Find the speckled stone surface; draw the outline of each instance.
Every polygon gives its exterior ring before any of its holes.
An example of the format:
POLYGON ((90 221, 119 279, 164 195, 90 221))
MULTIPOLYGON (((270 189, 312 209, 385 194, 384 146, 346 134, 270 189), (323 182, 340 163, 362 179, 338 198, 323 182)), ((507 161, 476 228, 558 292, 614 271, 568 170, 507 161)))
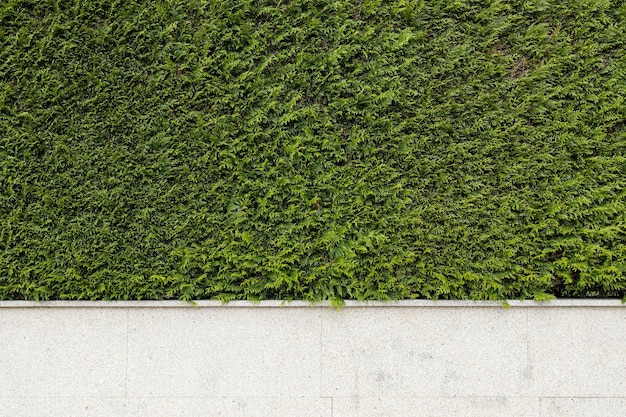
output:
POLYGON ((127 311, 96 308, 62 309, 0 309, 0 397, 124 397, 127 360, 127 311))
POLYGON ((541 417, 603 417, 619 417, 626 416, 626 398, 545 398, 541 400, 541 417))
POLYGON ((0 302, 0 417, 61 416, 282 416, 326 417, 437 416, 603 417, 626 416, 626 307, 617 300, 558 300, 552 303, 510 302, 511 309, 494 302, 413 301, 390 303, 348 303, 340 312, 323 305, 312 306, 305 302, 219 303, 201 300, 195 306, 179 302, 0 302))
POLYGON ((442 397, 430 398, 402 397, 339 397, 334 399, 333 417, 386 417, 390 416, 433 417, 448 417, 452 416, 467 417, 491 417, 514 416, 542 417, 540 413, 540 401, 535 398, 510 398, 500 397, 492 398, 442 397))
POLYGON ((531 370, 530 374, 532 383, 528 394, 535 396, 556 397, 626 397, 626 308, 586 309, 540 309, 528 309, 528 356, 531 370))
POLYGON ((132 397, 240 397, 247 398, 270 397, 320 397, 320 339, 321 323, 319 310, 287 309, 213 309, 134 309, 129 311, 128 354, 128 395, 132 397))
POLYGON ((437 309, 427 308, 399 309, 391 307, 386 309, 348 309, 338 312, 327 310, 323 311, 322 362, 323 394, 329 396, 363 396, 438 397, 505 396, 511 392, 522 392, 527 384, 526 327, 526 311, 497 309, 437 309))
POLYGON ((328 398, 297 398, 182 398, 132 399, 129 408, 129 417, 141 417, 145 416, 156 417, 204 417, 225 416, 250 417, 269 416, 320 417, 332 417, 332 400, 328 398))
POLYGON ((127 399, 121 398, 88 398, 74 397, 66 398, 44 397, 34 397, 32 398, 0 398, 0 417, 115 417, 130 417, 128 413, 128 403, 127 399))
POLYGON ((229 416, 246 417, 269 416, 328 417, 332 415, 332 400, 327 398, 175 398, 26 398, 16 399, 0 398, 0 417, 137 417, 222 417, 229 416))

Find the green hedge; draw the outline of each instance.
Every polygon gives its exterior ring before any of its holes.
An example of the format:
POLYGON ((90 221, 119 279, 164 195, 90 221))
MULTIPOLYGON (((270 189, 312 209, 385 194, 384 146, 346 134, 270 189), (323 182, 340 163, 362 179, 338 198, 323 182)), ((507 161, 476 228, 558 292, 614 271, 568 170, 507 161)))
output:
POLYGON ((626 296, 626 2, 614 0, 457 0, 349 0, 2 0, 0 7, 0 299, 301 299, 310 300, 430 298, 483 299, 626 296))

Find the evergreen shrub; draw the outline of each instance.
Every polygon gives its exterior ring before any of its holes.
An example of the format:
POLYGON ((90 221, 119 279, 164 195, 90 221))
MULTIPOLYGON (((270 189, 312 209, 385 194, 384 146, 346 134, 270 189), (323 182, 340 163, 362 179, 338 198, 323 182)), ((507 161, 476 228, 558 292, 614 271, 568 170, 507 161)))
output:
POLYGON ((0 5, 0 299, 302 299, 306 300, 377 299, 545 299, 553 297, 626 297, 626 2, 615 0, 347 0, 3 0, 0 5))

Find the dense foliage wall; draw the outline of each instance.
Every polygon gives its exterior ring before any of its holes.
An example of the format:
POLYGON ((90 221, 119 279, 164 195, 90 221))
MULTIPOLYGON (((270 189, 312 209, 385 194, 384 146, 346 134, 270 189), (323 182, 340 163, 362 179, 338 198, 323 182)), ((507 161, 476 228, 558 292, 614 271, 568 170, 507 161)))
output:
POLYGON ((624 1, 370 0, 4 0, 0 6, 0 299, 126 299, 191 298, 242 299, 534 298, 626 295, 626 7, 624 1))

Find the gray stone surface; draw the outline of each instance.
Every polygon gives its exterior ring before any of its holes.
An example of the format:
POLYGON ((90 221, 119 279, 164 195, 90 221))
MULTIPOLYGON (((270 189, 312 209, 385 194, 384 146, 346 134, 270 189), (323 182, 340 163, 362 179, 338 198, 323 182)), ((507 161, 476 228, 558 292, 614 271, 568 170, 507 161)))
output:
POLYGON ((470 308, 464 309, 437 309, 427 308, 399 309, 391 307, 386 309, 348 309, 338 312, 327 310, 323 311, 322 366, 323 394, 329 396, 413 396, 420 397, 443 396, 448 397, 467 396, 505 396, 523 391, 527 384, 526 314, 523 310, 470 308))
POLYGON ((131 397, 278 397, 285 396, 320 397, 320 334, 321 330, 320 311, 297 309, 171 309, 129 310, 128 352, 128 392, 131 397))
POLYGON ((586 308, 572 309, 528 309, 528 353, 532 382, 528 394, 534 396, 557 397, 626 397, 626 308, 590 309, 586 308))
POLYGON ((124 396, 125 386, 127 338, 127 310, 94 309, 82 308, 69 310, 65 309, 0 309, 0 397, 109 397, 124 396))
POLYGON ((500 417, 504 416, 519 417, 540 417, 540 401, 536 398, 469 398, 465 397, 461 398, 450 397, 440 398, 393 397, 342 397, 334 398, 334 404, 333 417, 388 417, 392 416, 429 417, 448 417, 452 416, 467 417, 500 417))
POLYGON ((268 416, 327 417, 331 417, 332 407, 330 398, 169 398, 22 398, 18 399, 8 398, 0 398, 0 417, 142 417, 221 417, 234 416, 239 417, 268 416))
POLYGON ((145 399, 133 399, 129 408, 129 417, 142 417, 146 416, 153 417, 236 417, 283 416, 306 417, 332 417, 331 399, 327 398, 171 398, 145 399))
POLYGON ((626 398, 546 398, 541 400, 541 417, 621 417, 626 416, 626 398))
MULTIPOLYGON (((210 300, 199 300, 192 302, 186 302, 175 300, 154 301, 150 300, 130 301, 31 301, 16 300, 18 301, 0 301, 0 308, 124 308, 194 308, 198 307, 205 308, 262 308, 287 307, 294 308, 329 307, 329 302, 321 302, 313 304, 309 302, 297 300, 293 301, 267 300, 258 302, 234 301, 225 304, 220 301, 210 300)), ((505 303, 496 301, 442 300, 421 300, 381 301, 372 301, 362 302, 350 300, 345 300, 345 306, 351 308, 392 307, 406 308, 425 307, 443 307, 464 308, 469 307, 492 308, 502 308, 504 303, 512 307, 539 308, 571 307, 575 308, 588 307, 606 308, 611 307, 624 307, 624 303, 617 299, 559 299, 546 302, 539 302, 528 300, 510 300, 505 303)))
POLYGON ((303 302, 221 303, 200 300, 195 306, 179 302, 0 302, 0 417, 61 416, 281 416, 328 417, 433 416, 600 417, 626 416, 626 307, 617 300, 558 300, 552 303, 510 302, 511 309, 494 302, 412 301, 391 303, 349 303, 340 311, 303 302))
POLYGON ((0 417, 129 417, 128 410, 127 400, 122 398, 56 398, 52 397, 38 398, 0 398, 0 417))

